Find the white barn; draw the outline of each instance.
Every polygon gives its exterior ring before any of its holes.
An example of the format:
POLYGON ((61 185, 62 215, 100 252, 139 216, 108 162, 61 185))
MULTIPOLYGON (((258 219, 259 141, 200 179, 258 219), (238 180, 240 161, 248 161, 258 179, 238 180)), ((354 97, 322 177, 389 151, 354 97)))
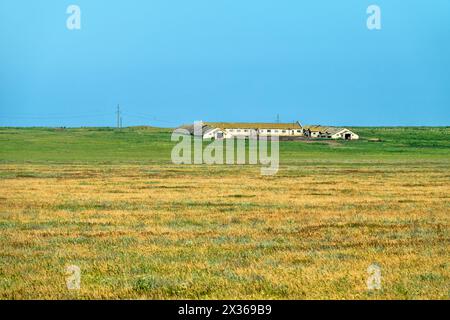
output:
MULTIPOLYGON (((291 123, 229 123, 221 122, 223 123, 202 122, 202 135, 204 139, 210 138, 221 139, 225 138, 242 137, 271 136, 290 137, 303 136, 303 127, 298 121, 291 123)), ((193 125, 187 128, 191 134, 194 134, 193 125)))
POLYGON ((335 127, 315 126, 308 126, 304 128, 305 136, 311 138, 319 138, 334 139, 355 140, 359 139, 360 136, 346 128, 335 127))

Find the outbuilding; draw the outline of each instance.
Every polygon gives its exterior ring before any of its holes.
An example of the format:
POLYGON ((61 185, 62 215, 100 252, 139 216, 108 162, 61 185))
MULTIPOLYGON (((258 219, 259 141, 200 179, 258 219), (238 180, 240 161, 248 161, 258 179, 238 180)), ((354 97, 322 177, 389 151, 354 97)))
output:
POLYGON ((338 127, 332 127, 320 126, 317 125, 313 126, 306 126, 304 129, 305 136, 311 138, 339 139, 350 140, 355 140, 359 139, 359 135, 346 128, 338 127))

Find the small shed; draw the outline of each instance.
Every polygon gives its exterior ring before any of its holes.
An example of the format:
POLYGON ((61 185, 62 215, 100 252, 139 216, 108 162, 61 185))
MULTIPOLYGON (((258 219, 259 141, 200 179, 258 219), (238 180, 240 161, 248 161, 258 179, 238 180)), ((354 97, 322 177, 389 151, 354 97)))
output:
POLYGON ((313 126, 305 126, 304 129, 305 136, 311 138, 319 138, 334 139, 355 140, 359 139, 360 136, 346 128, 338 127, 331 127, 316 125, 313 126))

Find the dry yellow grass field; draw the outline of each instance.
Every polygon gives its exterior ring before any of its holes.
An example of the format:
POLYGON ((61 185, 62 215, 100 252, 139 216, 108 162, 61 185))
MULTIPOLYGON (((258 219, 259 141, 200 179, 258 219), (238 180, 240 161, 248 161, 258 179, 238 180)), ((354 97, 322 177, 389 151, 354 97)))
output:
POLYGON ((436 159, 358 160, 333 161, 324 159, 295 161, 282 165, 276 176, 260 176, 258 166, 179 166, 168 163, 121 163, 115 164, 30 162, 4 161, 0 166, 0 299, 114 299, 118 298, 135 299, 241 299, 448 299, 450 278, 449 233, 449 161, 445 156, 436 159), (81 268, 81 290, 68 290, 66 286, 66 268, 70 264, 81 268), (367 290, 368 268, 374 262, 381 267, 381 290, 367 290))

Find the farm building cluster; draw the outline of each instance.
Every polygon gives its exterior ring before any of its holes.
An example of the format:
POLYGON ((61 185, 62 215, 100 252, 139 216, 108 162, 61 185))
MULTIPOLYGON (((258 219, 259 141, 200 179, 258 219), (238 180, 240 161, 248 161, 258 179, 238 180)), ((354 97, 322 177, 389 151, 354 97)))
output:
POLYGON ((299 121, 290 123, 250 123, 200 122, 198 132, 196 132, 193 125, 182 127, 188 130, 191 135, 200 135, 205 139, 213 138, 216 139, 226 139, 236 137, 242 137, 275 136, 291 138, 329 139, 357 140, 360 136, 346 128, 315 125, 311 126, 302 126, 299 121))

